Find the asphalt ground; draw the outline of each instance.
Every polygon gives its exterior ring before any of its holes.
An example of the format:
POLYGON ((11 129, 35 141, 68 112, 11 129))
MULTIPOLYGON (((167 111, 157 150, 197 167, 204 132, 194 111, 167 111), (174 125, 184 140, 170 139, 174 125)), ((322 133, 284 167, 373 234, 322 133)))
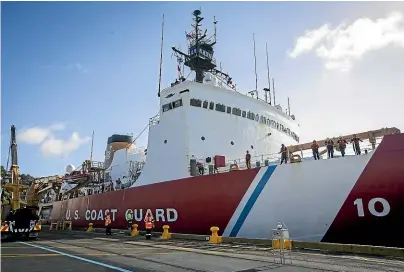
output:
POLYGON ((319 271, 362 271, 366 272, 399 271, 404 271, 404 260, 395 258, 384 258, 368 256, 340 255, 325 254, 320 252, 294 251, 286 254, 286 264, 280 264, 279 252, 261 246, 245 245, 214 245, 204 242, 177 240, 160 240, 156 237, 151 241, 146 241, 144 237, 131 237, 120 235, 108 236, 98 233, 91 233, 72 231, 43 231, 38 239, 34 241, 21 241, 3 242, 1 250, 1 266, 4 271, 22 271, 26 272, 43 271, 86 271, 90 272, 107 271, 135 272, 154 271, 171 271, 175 272, 190 271, 205 272, 210 271, 249 272, 268 271, 285 272, 294 271, 298 272, 319 271))

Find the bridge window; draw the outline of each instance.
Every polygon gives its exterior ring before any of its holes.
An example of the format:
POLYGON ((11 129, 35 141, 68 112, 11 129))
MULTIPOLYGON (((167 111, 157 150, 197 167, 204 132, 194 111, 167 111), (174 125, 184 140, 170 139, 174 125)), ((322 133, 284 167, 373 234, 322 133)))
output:
POLYGON ((202 106, 202 101, 199 99, 192 99, 191 98, 190 103, 191 106, 200 107, 202 106))
POLYGON ((162 107, 163 112, 167 112, 166 111, 174 109, 182 106, 183 105, 182 103, 182 99, 178 99, 178 100, 168 103, 162 106, 162 107))
POLYGON ((208 101, 205 100, 203 103, 203 108, 207 109, 208 107, 208 101))
POLYGON ((165 112, 172 109, 172 104, 170 103, 168 103, 162 106, 163 112, 165 112))
POLYGON ((180 100, 177 100, 171 103, 173 103, 173 108, 175 108, 179 107, 183 105, 182 103, 182 99, 178 99, 180 100))
POLYGON ((209 105, 209 109, 212 110, 214 109, 214 102, 210 102, 209 105))
POLYGON ((232 108, 231 107, 227 107, 227 111, 225 111, 229 114, 231 114, 231 110, 232 108))
POLYGON ((222 112, 226 112, 226 106, 225 105, 218 103, 220 104, 216 104, 216 111, 222 112))
POLYGON ((241 116, 241 109, 237 108, 233 108, 232 111, 233 115, 240 116, 241 116))

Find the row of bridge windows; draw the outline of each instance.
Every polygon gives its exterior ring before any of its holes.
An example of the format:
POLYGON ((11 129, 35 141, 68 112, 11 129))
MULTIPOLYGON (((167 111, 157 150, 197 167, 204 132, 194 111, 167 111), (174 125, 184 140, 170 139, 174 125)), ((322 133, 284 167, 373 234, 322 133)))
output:
MULTIPOLYGON (((291 130, 280 123, 273 120, 265 116, 257 114, 251 111, 247 111, 236 107, 232 107, 219 103, 210 102, 206 100, 204 101, 197 99, 192 98, 190 101, 190 105, 196 107, 201 107, 205 109, 214 110, 221 112, 238 116, 252 120, 262 124, 264 124, 280 131, 291 137, 299 143, 299 137, 291 130)), ((182 99, 178 99, 178 100, 168 103, 162 106, 163 112, 179 107, 183 105, 182 99)))

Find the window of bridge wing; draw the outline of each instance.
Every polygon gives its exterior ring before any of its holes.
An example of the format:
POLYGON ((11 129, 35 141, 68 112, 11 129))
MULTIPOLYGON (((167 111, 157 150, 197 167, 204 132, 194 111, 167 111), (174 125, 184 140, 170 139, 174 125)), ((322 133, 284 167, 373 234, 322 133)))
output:
POLYGON ((183 105, 182 100, 183 99, 179 99, 174 101, 173 101, 166 104, 162 106, 162 108, 163 112, 167 112, 166 111, 174 109, 182 106, 183 105))
POLYGON ((190 101, 190 105, 196 107, 202 107, 202 100, 198 99, 191 99, 190 101))
POLYGON ((215 109, 214 108, 215 103, 214 102, 210 102, 209 105, 209 109, 211 110, 215 109))
POLYGON ((182 103, 182 99, 179 99, 177 100, 173 102, 172 101, 173 107, 174 108, 175 108, 179 107, 183 105, 182 103))
POLYGON ((217 111, 222 112, 226 112, 226 106, 222 104, 218 103, 217 102, 215 109, 217 111))
POLYGON ((165 112, 172 109, 172 104, 170 103, 166 103, 168 104, 164 104, 162 107, 163 112, 165 112))
POLYGON ((241 109, 234 107, 232 110, 232 114, 237 116, 241 116, 241 111, 242 113, 241 109))
POLYGON ((228 106, 227 107, 226 113, 227 112, 228 114, 232 114, 231 113, 232 108, 228 106))

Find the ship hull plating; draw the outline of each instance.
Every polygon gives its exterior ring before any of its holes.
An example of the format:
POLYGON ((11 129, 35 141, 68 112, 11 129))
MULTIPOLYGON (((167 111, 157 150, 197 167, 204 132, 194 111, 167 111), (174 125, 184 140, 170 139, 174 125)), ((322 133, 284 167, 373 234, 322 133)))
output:
POLYGON ((270 238, 271 230, 281 220, 289 228, 291 237, 295 240, 404 247, 404 221, 402 217, 404 210, 404 134, 386 135, 376 150, 365 155, 266 167, 176 180, 146 185, 98 195, 87 196, 54 203, 51 218, 55 220, 72 220, 75 227, 84 227, 91 223, 96 227, 104 227, 104 215, 110 214, 113 228, 127 228, 126 216, 131 213, 141 229, 144 229, 143 218, 149 209, 156 219, 156 228, 161 229, 164 224, 170 225, 170 231, 178 233, 209 234, 210 226, 218 226, 222 235, 231 237, 270 238))

